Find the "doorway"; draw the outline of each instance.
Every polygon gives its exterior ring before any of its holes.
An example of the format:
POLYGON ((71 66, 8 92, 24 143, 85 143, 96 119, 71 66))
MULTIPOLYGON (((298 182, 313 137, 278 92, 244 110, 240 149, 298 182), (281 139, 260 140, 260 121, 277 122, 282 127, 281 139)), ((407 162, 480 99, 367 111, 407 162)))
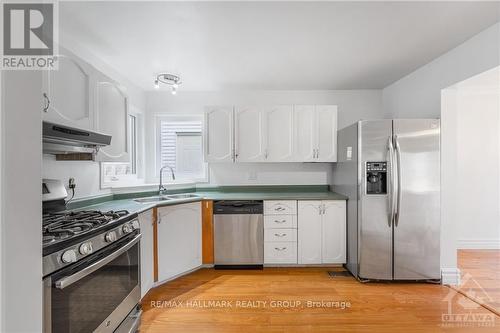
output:
POLYGON ((480 305, 500 315, 500 68, 495 68, 458 83, 442 91, 442 123, 443 129, 442 182, 443 194, 442 199, 444 208, 442 213, 444 241, 448 248, 443 255, 447 256, 447 250, 450 256, 455 256, 460 276, 460 283, 453 287, 480 305))

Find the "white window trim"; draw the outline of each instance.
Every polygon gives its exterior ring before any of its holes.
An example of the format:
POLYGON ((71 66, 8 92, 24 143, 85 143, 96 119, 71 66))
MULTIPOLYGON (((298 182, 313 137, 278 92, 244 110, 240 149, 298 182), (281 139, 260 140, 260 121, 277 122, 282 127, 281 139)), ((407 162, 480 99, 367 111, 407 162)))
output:
MULTIPOLYGON (((155 181, 159 183, 159 171, 161 167, 160 150, 160 121, 164 120, 173 121, 188 121, 192 118, 192 121, 201 121, 202 151, 202 156, 204 156, 204 151, 205 147, 204 140, 204 133, 205 129, 204 122, 204 118, 203 114, 192 114, 188 115, 180 114, 166 114, 155 114, 154 118, 155 138, 155 164, 155 181)), ((203 178, 186 179, 182 179, 173 181, 169 180, 168 183, 173 184, 182 184, 187 182, 194 183, 209 183, 209 164, 204 161, 205 169, 205 174, 203 178)))

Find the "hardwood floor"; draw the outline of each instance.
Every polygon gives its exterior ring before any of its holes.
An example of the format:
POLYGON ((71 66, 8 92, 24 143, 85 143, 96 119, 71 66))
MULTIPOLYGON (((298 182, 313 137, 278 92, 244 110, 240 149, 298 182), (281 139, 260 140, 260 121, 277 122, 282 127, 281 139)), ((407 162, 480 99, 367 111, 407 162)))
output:
POLYGON ((494 312, 500 316, 500 250, 458 250, 458 265, 461 271, 462 279, 462 284, 456 289, 494 312))
MULTIPOLYGON (((171 332, 273 332, 454 332, 499 332, 500 318, 447 286, 419 283, 361 283, 350 277, 329 277, 327 268, 268 268, 262 271, 216 271, 212 269, 203 269, 151 290, 143 301, 144 314, 140 333, 171 332), (309 302, 319 302, 313 306, 309 302)), ((333 268, 329 270, 342 270, 333 268)))

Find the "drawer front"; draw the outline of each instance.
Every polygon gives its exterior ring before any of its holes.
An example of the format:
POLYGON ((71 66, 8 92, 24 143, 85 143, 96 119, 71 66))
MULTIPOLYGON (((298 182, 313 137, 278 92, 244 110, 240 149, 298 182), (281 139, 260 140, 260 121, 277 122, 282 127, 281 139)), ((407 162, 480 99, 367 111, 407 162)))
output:
POLYGON ((297 264, 297 242, 266 242, 264 245, 264 263, 281 264, 297 264))
POLYGON ((293 200, 277 201, 272 200, 274 201, 264 201, 264 214, 267 215, 282 215, 291 214, 293 215, 297 213, 297 201, 293 200))
POLYGON ((296 228, 297 226, 297 217, 294 215, 270 215, 268 216, 264 216, 264 226, 266 229, 279 228, 296 228))
POLYGON ((296 242, 297 240, 297 229, 265 229, 264 236, 264 241, 267 242, 296 242))

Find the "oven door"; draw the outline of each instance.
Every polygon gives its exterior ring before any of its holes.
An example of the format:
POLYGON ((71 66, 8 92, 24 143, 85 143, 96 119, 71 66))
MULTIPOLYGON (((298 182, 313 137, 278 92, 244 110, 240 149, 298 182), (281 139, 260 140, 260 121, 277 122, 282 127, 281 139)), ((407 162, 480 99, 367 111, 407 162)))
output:
POLYGON ((49 276, 44 279, 44 328, 46 333, 60 333, 113 332, 140 301, 140 233, 128 236, 83 260, 65 268, 49 276))

